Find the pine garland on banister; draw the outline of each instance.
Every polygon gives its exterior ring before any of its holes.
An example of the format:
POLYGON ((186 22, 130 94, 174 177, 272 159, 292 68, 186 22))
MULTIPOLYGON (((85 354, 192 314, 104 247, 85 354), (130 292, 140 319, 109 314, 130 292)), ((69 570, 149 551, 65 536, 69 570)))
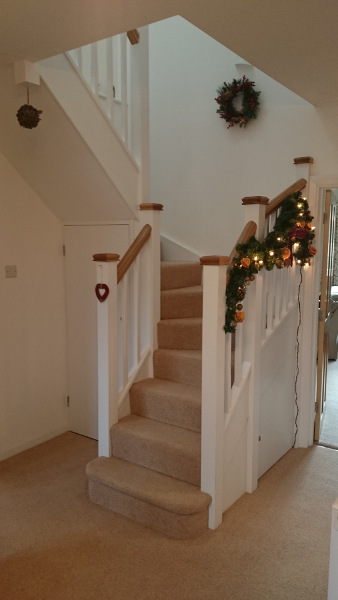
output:
POLYGON ((237 325, 244 321, 243 301, 246 294, 246 288, 255 278, 256 274, 264 268, 270 272, 274 267, 280 269, 291 266, 295 259, 297 266, 311 265, 311 258, 315 256, 316 248, 311 244, 315 236, 314 229, 311 224, 313 217, 310 213, 307 200, 303 198, 301 192, 297 192, 286 198, 283 202, 273 230, 260 242, 253 236, 244 244, 238 244, 236 248, 237 252, 229 272, 229 280, 226 290, 226 312, 224 329, 226 333, 234 333, 237 325))

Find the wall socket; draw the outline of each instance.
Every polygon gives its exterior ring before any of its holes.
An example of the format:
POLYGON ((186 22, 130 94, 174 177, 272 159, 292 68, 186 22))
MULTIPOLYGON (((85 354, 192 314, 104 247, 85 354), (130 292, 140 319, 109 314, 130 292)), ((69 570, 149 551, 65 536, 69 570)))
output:
POLYGON ((6 265, 5 268, 5 277, 8 278, 16 278, 17 276, 17 266, 15 265, 6 265))

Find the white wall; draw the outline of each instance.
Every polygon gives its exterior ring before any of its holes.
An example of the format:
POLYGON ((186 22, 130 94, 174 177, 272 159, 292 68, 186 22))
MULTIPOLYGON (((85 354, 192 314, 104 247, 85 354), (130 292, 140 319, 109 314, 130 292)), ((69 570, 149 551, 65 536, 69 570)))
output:
POLYGON ((38 197, 0 153, 0 254, 2 263, 0 267, 0 340, 0 460, 61 433, 68 429, 68 423, 66 403, 67 389, 66 362, 66 321, 64 259, 62 255, 63 231, 61 224, 43 204, 38 197), (17 279, 5 278, 5 265, 17 265, 17 279))
POLYGON ((151 201, 164 203, 162 234, 200 255, 207 254, 229 254, 243 226, 241 200, 243 196, 260 195, 272 198, 305 174, 293 165, 293 157, 312 155, 315 159, 313 174, 333 173, 338 170, 338 137, 334 133, 331 115, 324 114, 258 70, 250 66, 244 70, 235 66, 244 61, 179 16, 150 26, 150 77, 151 201), (214 99, 220 86, 244 75, 256 82, 256 89, 261 91, 261 107, 258 119, 250 121, 245 130, 234 127, 229 130, 216 113, 217 105, 214 99))

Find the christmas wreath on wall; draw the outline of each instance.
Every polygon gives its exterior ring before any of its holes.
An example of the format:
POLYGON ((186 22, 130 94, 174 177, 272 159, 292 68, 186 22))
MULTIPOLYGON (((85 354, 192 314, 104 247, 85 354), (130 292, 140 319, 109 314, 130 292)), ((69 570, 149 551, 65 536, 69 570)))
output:
POLYGON ((215 100, 219 106, 217 112, 220 116, 220 118, 225 120, 228 124, 228 128, 238 125, 245 128, 250 119, 256 119, 259 108, 259 97, 261 92, 254 89, 255 82, 251 81, 244 76, 240 79, 233 79, 232 83, 225 83, 217 90, 218 96, 215 100), (236 107, 235 100, 241 95, 242 103, 240 107, 236 107))
POLYGON ((270 272, 274 267, 280 269, 291 266, 294 259, 299 266, 311 265, 311 259, 316 253, 316 248, 311 245, 315 235, 314 228, 311 224, 313 218, 310 213, 307 200, 298 192, 287 197, 283 202, 273 230, 269 233, 263 241, 259 242, 255 237, 251 237, 246 244, 238 244, 236 248, 237 252, 229 272, 229 279, 226 291, 226 310, 224 330, 231 333, 235 331, 237 324, 243 322, 245 318, 242 303, 246 294, 246 288, 255 278, 256 274, 264 268, 270 272))

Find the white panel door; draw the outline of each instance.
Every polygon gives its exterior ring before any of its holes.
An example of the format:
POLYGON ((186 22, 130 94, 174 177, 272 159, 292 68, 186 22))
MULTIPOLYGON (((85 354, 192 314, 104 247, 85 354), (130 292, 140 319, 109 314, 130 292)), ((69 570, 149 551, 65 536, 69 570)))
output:
POLYGON ((97 300, 95 295, 96 275, 95 264, 92 257, 96 253, 117 253, 122 257, 129 245, 129 233, 130 229, 128 224, 118 224, 116 225, 73 225, 65 226, 67 311, 68 331, 68 379, 69 401, 69 416, 70 430, 85 436, 97 439, 98 435, 97 378, 97 324, 96 320, 97 300))

